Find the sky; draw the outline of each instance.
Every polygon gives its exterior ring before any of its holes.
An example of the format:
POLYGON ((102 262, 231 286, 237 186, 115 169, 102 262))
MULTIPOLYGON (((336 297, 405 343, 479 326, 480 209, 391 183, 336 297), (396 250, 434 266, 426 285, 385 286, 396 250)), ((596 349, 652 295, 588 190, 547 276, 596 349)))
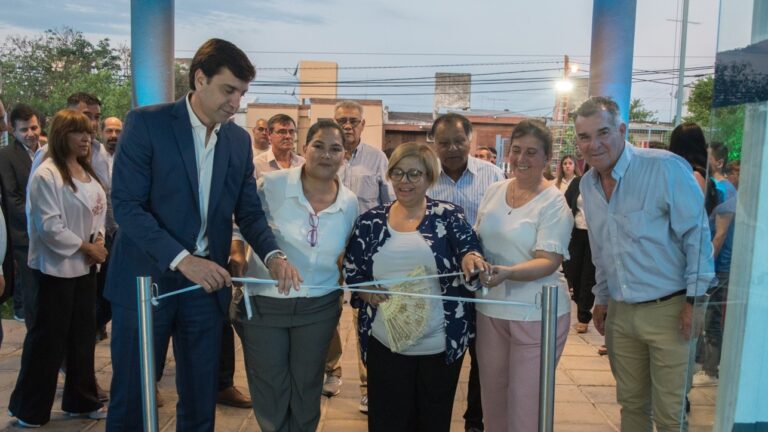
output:
MULTIPOLYGON (((257 79, 244 101, 296 103, 294 70, 299 60, 321 60, 338 62, 340 80, 383 80, 433 77, 436 72, 473 73, 472 109, 505 110, 536 116, 551 116, 555 98, 554 81, 562 75, 564 54, 583 68, 573 76, 583 76, 589 65, 592 0, 476 0, 472 2, 449 0, 372 0, 355 2, 347 0, 233 0, 214 2, 199 0, 176 0, 174 36, 177 57, 191 57, 200 44, 212 36, 230 40, 245 51, 257 68, 257 79), (508 82, 490 85, 487 79, 502 79, 508 82), (263 86, 264 81, 279 82, 281 86, 263 86), (524 80, 513 84, 510 79, 524 80)), ((130 0, 3 0, 3 13, 0 17, 0 43, 9 35, 37 35, 48 29, 71 27, 93 41, 108 37, 114 45, 130 45, 130 0)), ((682 0, 638 0, 633 68, 637 71, 677 69, 682 0)), ((718 0, 691 0, 686 61, 687 75, 711 74, 717 46, 718 0)), ((392 111, 431 112, 433 84, 420 87, 390 86, 386 87, 363 86, 339 89, 339 97, 379 99, 392 111)), ((662 121, 669 121, 674 113, 675 86, 656 82, 634 82, 631 97, 638 98, 662 121)), ((649 77, 667 83, 676 84, 676 74, 667 72, 649 77)), ((690 76, 686 83, 699 77, 690 76)))

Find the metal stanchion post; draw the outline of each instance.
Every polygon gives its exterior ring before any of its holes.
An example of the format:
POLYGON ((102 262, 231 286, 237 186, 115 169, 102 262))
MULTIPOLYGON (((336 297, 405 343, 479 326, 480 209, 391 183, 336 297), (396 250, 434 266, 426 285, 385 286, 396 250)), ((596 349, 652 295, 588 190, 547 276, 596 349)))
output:
POLYGON ((542 319, 540 371, 539 420, 539 432, 553 432, 554 405, 555 379, 556 346, 558 285, 544 285, 542 289, 542 319))
POLYGON ((151 300, 152 296, 152 282, 150 277, 137 277, 138 299, 138 319, 140 363, 142 398, 143 423, 145 432, 158 432, 158 426, 155 393, 155 361, 153 329, 153 317, 151 300))

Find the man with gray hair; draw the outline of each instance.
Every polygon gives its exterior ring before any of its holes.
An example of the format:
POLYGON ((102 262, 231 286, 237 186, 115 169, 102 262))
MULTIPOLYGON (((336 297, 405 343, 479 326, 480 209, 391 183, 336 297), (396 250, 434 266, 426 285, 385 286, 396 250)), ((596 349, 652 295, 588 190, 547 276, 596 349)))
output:
MULTIPOLYGON (((356 101, 345 100, 336 104, 334 111, 334 118, 344 131, 344 145, 346 152, 346 160, 339 171, 339 176, 344 185, 355 193, 358 199, 359 215, 377 206, 391 202, 395 199, 394 192, 391 185, 387 179, 388 159, 381 150, 362 142, 361 138, 365 125, 362 105, 356 101)), ((326 380, 323 387, 323 393, 328 396, 334 396, 340 392, 341 382, 341 369, 340 360, 342 353, 341 341, 337 327, 329 347, 326 363, 326 380)), ((367 370, 357 349, 358 368, 360 379, 361 400, 358 409, 365 414, 368 410, 367 385, 367 370)), ((357 309, 353 309, 353 319, 357 329, 357 309)))
POLYGON ((605 335, 611 369, 616 381, 617 398, 621 408, 621 431, 652 431, 654 422, 658 432, 688 430, 683 406, 688 385, 691 346, 697 336, 707 290, 713 278, 712 250, 703 195, 692 174, 690 165, 677 155, 661 150, 637 148, 625 141, 626 124, 621 121, 617 104, 606 97, 591 97, 579 107, 574 121, 578 148, 591 168, 583 177, 580 186, 596 270, 595 301, 593 319, 598 332, 605 335))

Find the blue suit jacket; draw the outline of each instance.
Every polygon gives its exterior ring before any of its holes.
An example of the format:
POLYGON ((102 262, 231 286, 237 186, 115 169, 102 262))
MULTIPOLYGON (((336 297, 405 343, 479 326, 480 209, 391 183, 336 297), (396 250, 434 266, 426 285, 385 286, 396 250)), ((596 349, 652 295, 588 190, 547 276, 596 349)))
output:
MULTIPOLYGON (((171 261, 184 249, 193 254, 201 225, 198 202, 198 179, 192 130, 186 102, 184 98, 174 103, 133 109, 127 116, 114 161, 112 189, 111 193, 115 217, 119 228, 111 253, 105 295, 112 303, 128 308, 135 308, 137 303, 136 277, 151 276, 158 285, 161 293, 177 290, 190 283, 169 268, 171 261)), ((220 126, 215 152, 208 211, 208 235, 210 259, 223 267, 227 263, 231 246, 233 213, 243 236, 261 258, 278 247, 263 212, 256 188, 252 152, 248 133, 232 122, 220 126)), ((223 313, 228 309, 232 290, 222 289, 217 294, 223 313)))

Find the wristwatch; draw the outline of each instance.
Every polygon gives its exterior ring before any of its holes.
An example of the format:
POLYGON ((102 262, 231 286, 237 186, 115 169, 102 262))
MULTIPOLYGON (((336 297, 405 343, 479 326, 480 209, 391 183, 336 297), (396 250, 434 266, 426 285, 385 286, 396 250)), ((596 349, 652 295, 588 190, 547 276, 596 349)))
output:
POLYGON ((275 258, 282 259, 287 261, 287 255, 283 252, 279 250, 270 255, 265 264, 268 268, 270 262, 275 258))

